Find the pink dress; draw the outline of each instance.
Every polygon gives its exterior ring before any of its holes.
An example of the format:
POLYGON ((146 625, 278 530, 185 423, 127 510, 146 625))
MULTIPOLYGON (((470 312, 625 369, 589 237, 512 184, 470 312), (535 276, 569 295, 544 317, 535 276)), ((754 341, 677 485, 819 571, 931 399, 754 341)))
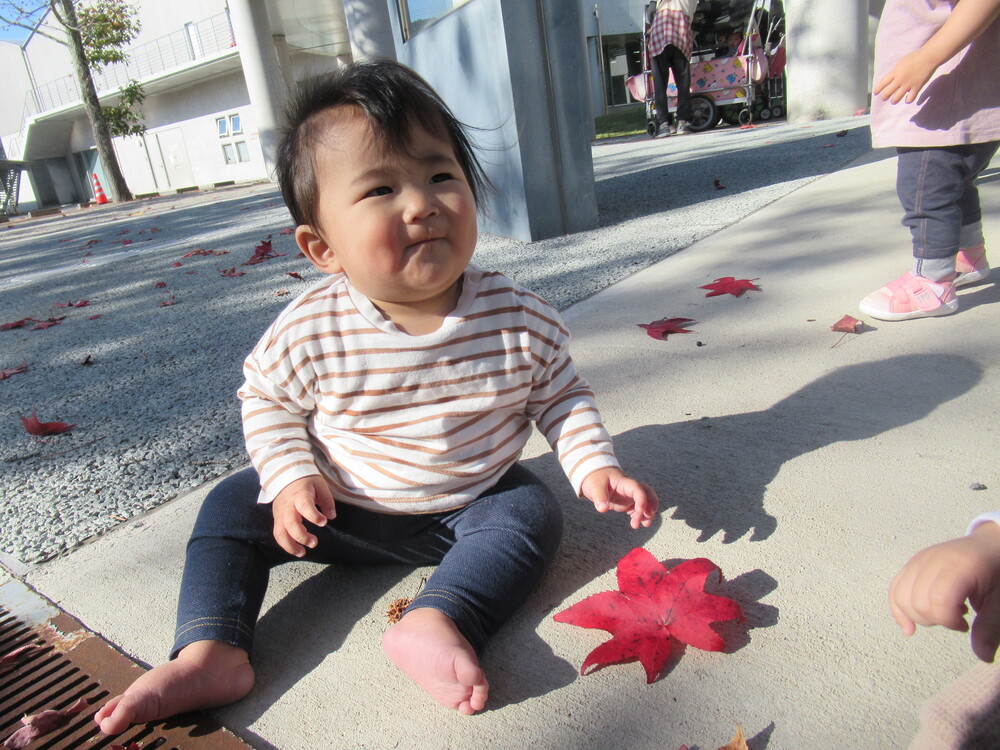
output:
MULTIPOLYGON (((877 147, 931 147, 1000 141, 1000 17, 976 39, 941 67, 912 104, 900 103, 893 105, 873 96, 871 115, 872 144, 877 147)), ((888 0, 883 11, 876 38, 874 82, 878 82, 902 56, 919 48, 942 26, 952 11, 956 0, 888 0)))

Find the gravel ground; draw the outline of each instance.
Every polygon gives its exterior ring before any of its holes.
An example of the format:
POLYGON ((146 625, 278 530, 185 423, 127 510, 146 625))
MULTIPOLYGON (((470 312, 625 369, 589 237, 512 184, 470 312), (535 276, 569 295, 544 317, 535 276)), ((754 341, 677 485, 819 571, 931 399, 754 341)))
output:
MULTIPOLYGON (((0 554, 25 564, 44 561, 246 463, 234 393, 241 383, 241 361, 279 311, 304 283, 288 275, 294 271, 310 282, 319 275, 298 253, 291 236, 280 233, 291 221, 273 185, 256 184, 71 211, 60 217, 20 218, 0 227, 0 323, 62 318, 56 326, 33 330, 35 322, 0 332, 0 371, 27 363, 27 371, 0 379, 0 554), (71 432, 51 437, 30 437, 19 418, 30 416, 34 408, 41 422, 59 421, 75 425, 71 432), (278 256, 253 265, 242 265, 268 236, 278 256), (245 275, 224 277, 219 271, 232 268, 245 275)), ((727 128, 685 137, 622 139, 593 146, 601 227, 595 230, 530 244, 483 234, 475 258, 479 265, 508 273, 563 309, 713 233, 871 149, 866 117, 802 124, 770 123, 751 130, 727 128)))

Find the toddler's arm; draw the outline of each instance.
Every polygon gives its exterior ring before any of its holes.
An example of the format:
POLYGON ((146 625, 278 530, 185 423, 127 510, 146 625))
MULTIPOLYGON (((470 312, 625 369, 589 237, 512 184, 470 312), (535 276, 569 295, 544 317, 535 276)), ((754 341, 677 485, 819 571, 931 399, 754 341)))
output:
POLYGON ((593 503, 598 512, 604 513, 610 510, 627 513, 630 517, 632 528, 637 529, 641 526, 650 527, 658 507, 658 497, 652 488, 629 477, 617 468, 605 468, 593 472, 584 479, 581 488, 581 494, 593 503))
POLYGON ((917 624, 925 626, 940 625, 963 633, 970 628, 964 617, 968 610, 965 601, 969 601, 976 612, 971 637, 973 652, 983 661, 992 662, 1000 642, 1000 524, 992 522, 979 524, 969 535, 929 547, 917 553, 896 575, 890 585, 889 600, 894 619, 906 635, 913 635, 917 624))
POLYGON ((328 521, 336 517, 334 502, 325 481, 319 475, 312 475, 295 480, 280 491, 272 503, 274 522, 273 533, 276 541, 284 550, 297 557, 304 556, 306 549, 315 547, 318 540, 304 525, 302 521, 307 521, 317 526, 325 526, 328 521))
POLYGON ((959 0, 947 20, 935 34, 917 50, 902 57, 890 71, 875 85, 874 94, 895 105, 905 98, 906 103, 912 103, 940 65, 948 61, 987 28, 1000 13, 1000 0, 959 0))

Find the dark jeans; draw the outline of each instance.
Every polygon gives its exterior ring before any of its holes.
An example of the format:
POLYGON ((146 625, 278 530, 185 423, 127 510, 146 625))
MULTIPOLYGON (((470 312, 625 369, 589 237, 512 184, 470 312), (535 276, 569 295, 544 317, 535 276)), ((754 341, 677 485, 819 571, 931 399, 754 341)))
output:
POLYGON ((1000 142, 993 142, 943 147, 913 148, 898 148, 897 192, 904 211, 903 224, 911 230, 914 258, 937 259, 950 258, 958 253, 961 227, 981 221, 979 194, 974 181, 997 151, 1000 142))
POLYGON ((659 124, 666 125, 669 121, 667 90, 669 72, 672 71, 677 89, 677 119, 690 122, 692 115, 690 89, 690 64, 688 59, 678 47, 668 44, 660 55, 653 57, 651 66, 654 80, 654 98, 659 124))
MULTIPOLYGON (((562 531, 561 507, 547 487, 524 467, 515 465, 487 493, 463 508, 441 513, 413 515, 386 515, 338 502, 337 517, 322 528, 310 527, 319 543, 302 558, 312 562, 368 565, 401 564, 417 566, 439 565, 410 607, 432 607, 449 616, 477 651, 527 598, 556 554, 562 531)), ((253 635, 272 567, 299 559, 282 550, 274 540, 271 505, 256 503, 260 487, 257 473, 251 467, 225 479, 210 492, 203 504, 189 542, 178 607, 177 628, 171 658, 184 646, 199 640, 219 640, 252 652, 253 635)))

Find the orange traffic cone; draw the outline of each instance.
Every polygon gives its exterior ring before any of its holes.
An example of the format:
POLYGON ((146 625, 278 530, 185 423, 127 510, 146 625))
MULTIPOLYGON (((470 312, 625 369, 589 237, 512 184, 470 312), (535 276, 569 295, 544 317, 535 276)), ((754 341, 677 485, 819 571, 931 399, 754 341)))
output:
POLYGON ((92 173, 92 177, 94 190, 97 204, 101 206, 110 202, 103 190, 100 182, 96 173, 92 173))

